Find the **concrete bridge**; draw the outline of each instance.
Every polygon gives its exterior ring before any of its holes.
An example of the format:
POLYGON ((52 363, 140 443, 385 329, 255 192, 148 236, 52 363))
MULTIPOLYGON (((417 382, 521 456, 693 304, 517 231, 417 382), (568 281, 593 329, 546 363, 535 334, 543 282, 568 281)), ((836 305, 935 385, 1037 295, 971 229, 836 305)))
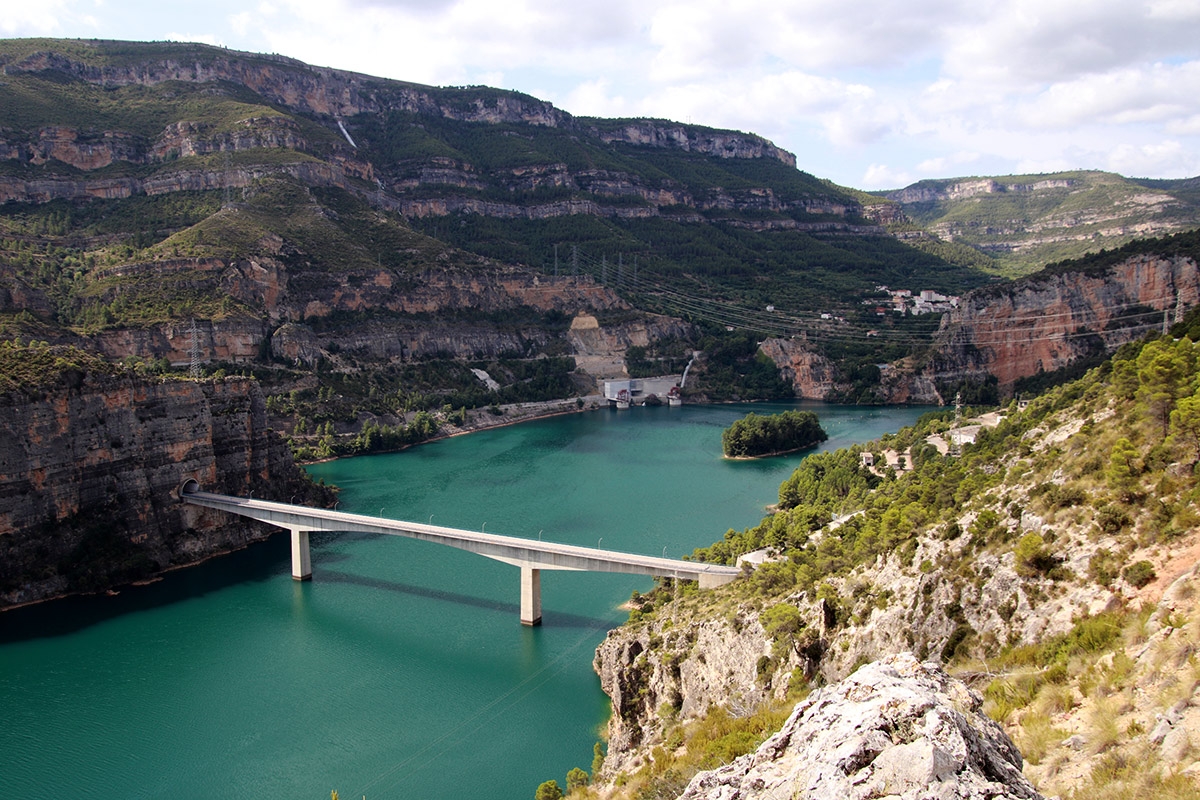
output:
POLYGON ((741 573, 736 567, 655 557, 436 526, 205 492, 193 478, 180 487, 179 496, 185 502, 244 516, 289 530, 291 534, 292 572, 294 580, 310 580, 312 575, 309 539, 310 532, 360 532, 403 536, 454 547, 520 567, 520 618, 523 625, 538 625, 541 619, 540 574, 542 570, 596 571, 669 577, 698 581, 701 588, 710 588, 730 582, 741 573))

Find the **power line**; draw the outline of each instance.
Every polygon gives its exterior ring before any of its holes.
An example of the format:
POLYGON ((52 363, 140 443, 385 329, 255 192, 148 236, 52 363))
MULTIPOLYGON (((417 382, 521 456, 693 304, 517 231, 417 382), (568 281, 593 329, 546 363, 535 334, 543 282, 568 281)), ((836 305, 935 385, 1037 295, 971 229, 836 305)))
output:
MULTIPOLYGON (((680 291, 639 275, 636 269, 631 280, 622 282, 622 289, 648 295, 678 313, 729 327, 744 328, 770 335, 786 337, 802 334, 811 340, 832 343, 863 342, 870 338, 881 344, 916 346, 929 346, 935 342, 936 333, 924 334, 883 328, 869 335, 859 329, 837 330, 821 324, 814 313, 810 318, 781 311, 766 313, 730 302, 680 291)), ((1107 307, 1108 311, 1119 312, 1137 308, 1132 314, 1115 313, 1105 319, 1106 330, 1089 330, 1037 333, 1048 322, 1076 317, 1076 313, 1071 311, 1048 313, 1030 312, 1003 319, 1004 330, 990 331, 987 339, 976 338, 969 343, 975 346, 989 346, 1046 341, 1067 341, 1112 333, 1112 324, 1130 323, 1129 328, 1150 328, 1155 325, 1147 321, 1148 314, 1158 314, 1146 308, 1175 299, 1177 306, 1181 302, 1178 294, 1174 292, 1164 297, 1144 298, 1107 307)), ((583 260, 585 267, 598 268, 606 278, 607 257, 597 261, 573 248, 573 260, 583 260)))

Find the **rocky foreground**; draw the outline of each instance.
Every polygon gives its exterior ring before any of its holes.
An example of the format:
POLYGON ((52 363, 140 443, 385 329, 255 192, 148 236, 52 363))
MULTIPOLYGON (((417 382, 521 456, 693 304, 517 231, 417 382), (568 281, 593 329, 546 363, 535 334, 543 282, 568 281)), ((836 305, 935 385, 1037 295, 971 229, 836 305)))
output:
POLYGON ((815 692, 795 708, 782 729, 754 751, 721 768, 696 774, 681 797, 687 800, 765 800, 785 797, 800 800, 853 800, 857 798, 1041 798, 1022 773, 1022 756, 1000 726, 982 713, 983 698, 935 664, 919 662, 911 653, 900 653, 862 667, 845 680, 815 692))

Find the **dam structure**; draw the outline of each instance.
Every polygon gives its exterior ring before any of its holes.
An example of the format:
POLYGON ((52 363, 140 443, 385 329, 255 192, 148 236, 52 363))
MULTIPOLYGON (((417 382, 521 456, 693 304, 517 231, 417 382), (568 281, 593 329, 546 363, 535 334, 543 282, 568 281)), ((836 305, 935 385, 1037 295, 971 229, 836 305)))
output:
POLYGON ((312 576, 309 534, 313 532, 357 532, 401 536, 450 546, 520 567, 520 622, 525 625, 539 625, 542 619, 540 579, 542 570, 588 571, 646 575, 698 581, 701 588, 712 588, 733 581, 742 571, 736 567, 656 557, 416 523, 269 501, 204 492, 193 478, 179 488, 179 497, 183 502, 239 515, 290 530, 291 535, 292 577, 296 580, 310 580, 312 576))

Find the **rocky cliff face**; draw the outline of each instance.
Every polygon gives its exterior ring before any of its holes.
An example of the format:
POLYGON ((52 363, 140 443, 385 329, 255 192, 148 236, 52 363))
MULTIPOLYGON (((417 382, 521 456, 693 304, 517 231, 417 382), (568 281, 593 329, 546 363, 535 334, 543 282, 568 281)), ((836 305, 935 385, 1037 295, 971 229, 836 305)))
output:
POLYGON ((40 176, 35 178, 11 176, 0 177, 0 201, 43 203, 61 199, 121 199, 140 194, 159 195, 175 192, 232 189, 243 190, 262 178, 273 177, 290 177, 312 187, 336 187, 355 191, 359 188, 348 179, 359 172, 370 174, 369 165, 341 160, 319 161, 306 159, 294 153, 293 163, 264 164, 227 170, 192 166, 167 166, 143 177, 40 176))
POLYGON ((1026 275, 1045 264, 1117 246, 1134 239, 1193 229, 1196 225, 1196 209, 1183 183, 1141 181, 1095 170, 1014 177, 979 177, 923 181, 888 195, 888 199, 902 205, 907 215, 941 239, 961 243, 990 254, 998 268, 1026 275))
MULTIPOLYGON (((668 179, 649 185, 636 175, 620 171, 569 167, 563 163, 536 163, 497 170, 440 155, 410 158, 392 164, 380 154, 391 147, 378 136, 378 118, 398 114, 476 124, 533 126, 567 131, 596 143, 670 149, 724 159, 770 159, 795 168, 795 156, 754 135, 653 120, 608 121, 576 118, 534 97, 488 89, 438 89, 312 66, 294 60, 192 45, 174 48, 98 42, 94 58, 80 54, 76 47, 0 57, 0 67, 9 75, 55 72, 111 89, 132 86, 158 87, 171 82, 245 87, 269 103, 242 119, 213 122, 185 117, 149 134, 51 125, 35 130, 5 132, 0 138, 0 158, 31 166, 67 165, 83 174, 24 173, 0 178, 0 201, 44 202, 62 198, 123 198, 134 194, 246 186, 258 176, 288 174, 316 186, 336 186, 369 196, 372 184, 388 190, 374 199, 409 216, 477 213, 502 218, 540 219, 573 214, 644 218, 658 216, 663 208, 695 208, 698 222, 713 211, 765 211, 858 218, 863 206, 840 193, 818 191, 808 199, 782 201, 766 186, 746 191, 715 189, 698 197, 681 182, 668 179), (291 153, 286 159, 273 154, 254 167, 196 163, 196 156, 259 150, 291 153), (572 190, 592 197, 546 202, 496 200, 496 194, 520 195, 545 189, 572 190), (144 167, 135 175, 90 176, 86 173, 120 163, 144 167), (114 46, 121 52, 118 58, 107 57, 114 46), (447 194, 447 186, 465 191, 447 194), (346 129, 364 148, 350 141, 346 129)), ((879 234, 876 228, 825 222, 813 229, 879 234)), ((807 224, 785 219, 774 224, 803 230, 807 224)), ((741 224, 760 228, 766 223, 742 219, 741 224)))
POLYGON ((237 378, 202 382, 153 380, 130 375, 100 376, 68 372, 63 381, 35 393, 13 392, 0 397, 5 413, 0 416, 0 608, 80 591, 97 591, 208 557, 269 536, 275 529, 180 503, 173 493, 184 480, 192 477, 214 492, 322 502, 324 491, 313 486, 294 463, 287 445, 268 428, 264 398, 252 380, 237 378))
POLYGON ((888 195, 888 199, 901 203, 925 203, 946 200, 960 200, 987 194, 1028 194, 1049 189, 1068 189, 1080 183, 1068 178, 1051 178, 1023 183, 1013 182, 1004 183, 991 178, 973 179, 943 184, 931 183, 919 183, 888 195))
POLYGON ((578 120, 549 103, 524 95, 497 91, 441 90, 339 70, 312 66, 284 57, 250 54, 193 45, 200 58, 186 60, 166 55, 149 55, 138 63, 95 65, 63 53, 47 51, 0 62, 6 73, 59 71, 101 86, 154 85, 170 81, 197 83, 227 81, 251 89, 272 102, 305 113, 345 119, 366 113, 407 112, 469 122, 523 124, 577 130, 594 135, 606 141, 671 148, 729 158, 773 158, 795 167, 795 157, 757 136, 730 131, 704 130, 656 120, 634 120, 601 129, 588 120, 578 120))
POLYGON ((628 377, 625 365, 625 353, 631 347, 646 347, 658 340, 672 338, 685 339, 692 335, 693 331, 690 325, 674 318, 657 315, 648 315, 644 318, 616 324, 602 325, 595 315, 582 312, 573 319, 567 334, 573 356, 582 372, 600 378, 628 377))
MULTIPOLYGON (((645 347, 651 340, 686 333, 686 326, 673 319, 625 313, 630 319, 601 328, 597 322, 595 334, 575 335, 547 325, 544 314, 565 318, 608 311, 628 312, 628 307, 614 292, 587 278, 554 278, 500 265, 454 266, 411 272, 381 268, 348 269, 336 272, 308 271, 299 276, 277 256, 266 254, 244 259, 180 258, 103 269, 99 276, 110 279, 163 280, 200 295, 227 297, 262 313, 259 318, 240 311, 215 319, 186 320, 101 331, 86 338, 86 344, 110 357, 164 358, 176 365, 188 364, 195 330, 204 361, 243 363, 260 357, 265 350, 292 363, 315 364, 318 358, 340 352, 353 354, 358 360, 387 362, 439 357, 471 359, 536 354, 552 346, 583 359, 599 356, 623 366, 624 349, 634 343, 645 347)), ((14 311, 33 301, 14 286, 7 296, 14 311)), ((115 298, 123 289, 116 280, 107 291, 115 298)), ((591 374, 610 376, 613 371, 596 369, 591 374)), ((0 288, 0 309, 6 305, 0 288)), ((62 340, 83 343, 74 336, 62 340)))
POLYGON ((0 65, 8 73, 56 70, 96 84, 108 86, 139 85, 151 86, 169 81, 200 83, 227 81, 245 86, 275 103, 306 113, 346 118, 366 112, 397 111, 441 115, 454 119, 479 122, 516 122, 554 126, 570 117, 549 104, 526 96, 498 93, 493 97, 470 97, 448 101, 437 96, 431 88, 384 80, 352 72, 311 66, 287 57, 242 53, 216 48, 189 45, 197 57, 193 59, 147 52, 147 57, 124 64, 93 64, 60 52, 42 51, 0 65))
POLYGON ((1021 798, 1031 800, 1041 797, 1021 772, 1023 759, 1002 728, 982 713, 983 698, 933 664, 920 664, 911 654, 903 653, 865 666, 841 682, 819 690, 797 706, 781 730, 754 752, 718 769, 695 775, 680 800, 767 800, 784 796, 801 800, 855 800, 887 796, 914 800, 927 797, 973 799, 1021 798))
MULTIPOLYGON (((680 732, 716 705, 735 717, 747 716, 801 687, 841 681, 860 665, 902 652, 967 665, 966 654, 989 660, 1005 648, 1052 646, 1086 634, 1091 623, 1112 631, 1157 603, 1162 589, 1181 573, 1194 574, 1200 534, 1182 480, 1191 470, 1184 464, 1164 466, 1143 476, 1136 490, 1157 499, 1121 507, 1097 473, 1104 469, 1111 441, 1139 424, 1133 404, 1103 390, 1104 378, 1092 373, 1074 404, 1059 405, 1070 389, 1040 400, 1003 422, 990 417, 973 423, 998 425, 973 456, 970 443, 963 445, 965 483, 942 484, 936 491, 953 491, 935 522, 921 503, 887 502, 867 495, 860 512, 911 526, 915 537, 836 575, 805 555, 876 534, 868 525, 844 534, 853 517, 845 515, 808 534, 803 550, 790 550, 788 565, 765 563, 745 578, 710 592, 658 593, 597 648, 594 665, 613 707, 603 780, 614 780, 618 772, 665 770, 680 732), (795 563, 817 574, 806 589, 786 578, 795 563), (1176 502, 1186 513, 1168 520, 1176 502), (1001 476, 983 489, 984 476, 1001 476)), ((692 785, 715 793, 694 796, 757 797, 758 781, 801 780, 826 768, 797 753, 797 767, 769 764, 786 750, 767 746, 737 769, 692 785)), ((1167 591, 1143 634, 1164 638, 1187 623, 1186 641, 1172 642, 1172 658, 1183 659, 1200 639, 1186 604, 1194 601, 1195 586, 1189 582, 1167 591)), ((1118 704, 1131 738, 1153 731, 1157 699, 1138 696, 1132 686, 1118 704)), ((955 462, 930 454, 919 475, 901 473, 879 486, 903 486, 912 493, 933 491, 955 462)), ((1128 652, 1159 686, 1174 685, 1177 675, 1131 629, 1128 652)), ((1157 746, 1188 715, 1186 702, 1196 685, 1190 676, 1162 707, 1175 709, 1149 742, 1157 746)), ((1188 751, 1186 734, 1176 733, 1169 764, 1179 764, 1188 751)), ((1088 725, 1071 702, 1060 715, 1078 730, 1088 725)), ((1060 757, 1042 760, 1041 777, 1053 777, 1060 757)), ((871 782, 874 772, 859 772, 878 752, 846 772, 871 782)), ((1020 666, 1041 675, 1046 664, 1020 666)), ((1102 747, 1090 750, 1094 767, 1102 747)), ((780 515, 758 530, 769 532, 780 515)))
POLYGON ((795 156, 758 137, 726 131, 700 130, 669 122, 648 120, 629 120, 617 126, 602 129, 592 126, 591 133, 604 141, 656 147, 674 147, 690 152, 696 152, 726 158, 772 158, 794 167, 796 163, 795 156))
MULTIPOLYGON (((796 339, 776 339, 763 340, 759 349, 779 367, 782 378, 793 386, 797 397, 802 399, 825 400, 847 390, 850 386, 832 361, 814 350, 807 342, 796 339)), ((901 362, 885 370, 876 389, 876 402, 891 404, 942 404, 943 400, 932 377, 915 372, 909 363, 901 362)))
POLYGON ((760 351, 769 357, 779 367, 781 377, 795 387, 796 396, 804 399, 823 400, 842 385, 836 368, 831 361, 813 350, 808 344, 800 340, 772 338, 760 343, 760 351))
POLYGON ((985 289, 967 295, 958 308, 944 317, 926 374, 936 380, 980 379, 994 374, 1003 389, 1019 378, 1063 367, 1082 357, 1110 351, 1161 325, 1163 310, 1173 315, 1176 308, 1189 308, 1200 301, 1200 279, 1194 259, 1137 256, 1111 268, 1103 274, 1067 273, 1025 279, 1002 287, 985 289))
MULTIPOLYGON (((966 576, 921 570, 918 565, 949 563, 964 556, 969 536, 947 541, 934 534, 923 538, 912 556, 891 555, 832 583, 843 598, 857 598, 839 608, 799 591, 782 601, 799 612, 798 634, 780 645, 763 628, 761 606, 731 598, 713 607, 684 604, 671 616, 613 630, 597 649, 594 664, 604 690, 612 700, 606 775, 639 768, 653 745, 660 743, 667 723, 658 711, 666 704, 678 710, 680 720, 698 718, 715 705, 752 710, 770 698, 782 699, 797 678, 832 682, 844 679, 857 665, 906 650, 936 658, 960 628, 987 641, 1019 645, 1068 632, 1076 619, 1116 608, 1136 596, 1128 584, 1103 587, 1083 580, 1068 589, 1042 577, 1020 573, 1012 553, 978 555, 966 576)), ((1095 538, 1087 525, 1063 535, 1063 550, 1072 554, 1065 567, 1086 576, 1090 559, 1103 548, 1116 547, 1112 537, 1095 538)), ((1014 538, 1043 528, 1042 518, 1027 514, 1007 521, 1005 536, 1014 538)), ((965 531, 977 517, 973 511, 958 522, 965 531)))
POLYGON ((759 660, 769 657, 772 646, 756 615, 739 612, 727 618, 690 619, 680 627, 651 625, 638 629, 626 627, 611 631, 595 652, 594 666, 604 692, 610 697, 613 712, 608 725, 608 749, 604 764, 605 775, 634 770, 643 764, 650 744, 659 740, 663 723, 658 711, 665 705, 678 709, 681 719, 699 718, 714 706, 729 704, 742 708, 755 708, 769 696, 781 696, 787 689, 786 681, 761 681, 758 671, 759 660))

